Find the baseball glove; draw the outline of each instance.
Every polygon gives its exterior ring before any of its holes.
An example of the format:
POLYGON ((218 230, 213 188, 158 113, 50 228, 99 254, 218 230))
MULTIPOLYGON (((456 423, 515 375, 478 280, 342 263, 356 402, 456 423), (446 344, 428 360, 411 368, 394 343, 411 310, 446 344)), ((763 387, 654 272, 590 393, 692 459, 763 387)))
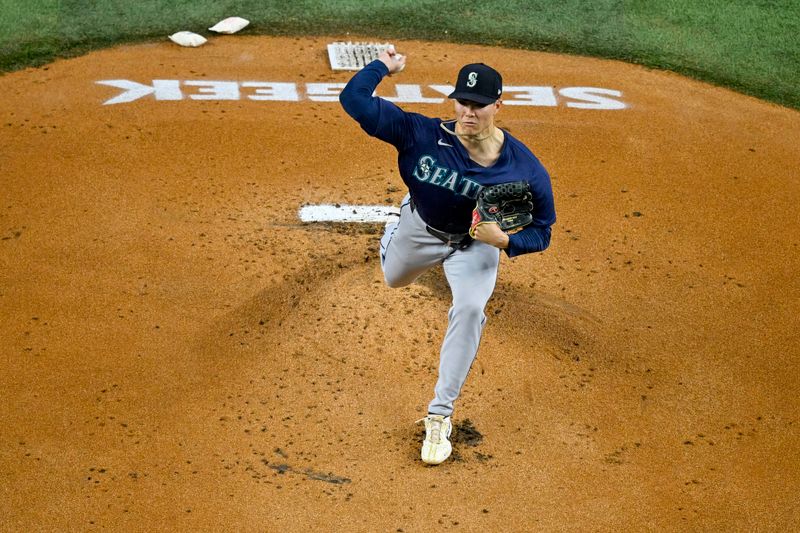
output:
POLYGON ((533 206, 529 183, 525 181, 516 181, 484 187, 478 194, 476 207, 473 211, 472 223, 469 232, 474 238, 474 231, 480 224, 489 223, 497 223, 502 231, 512 233, 520 230, 532 222, 533 218, 532 212, 533 206))

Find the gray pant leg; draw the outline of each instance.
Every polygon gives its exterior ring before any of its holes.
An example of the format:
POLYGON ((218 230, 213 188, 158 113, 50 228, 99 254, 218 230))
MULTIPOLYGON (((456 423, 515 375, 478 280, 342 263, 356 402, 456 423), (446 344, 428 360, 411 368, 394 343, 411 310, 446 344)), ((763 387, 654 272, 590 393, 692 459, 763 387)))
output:
POLYGON ((393 288, 402 287, 411 283, 428 269, 440 263, 452 252, 452 248, 427 232, 425 223, 421 219, 418 214, 410 209, 409 196, 405 197, 401 205, 400 216, 396 223, 387 225, 380 244, 381 265, 387 285, 393 288))
POLYGON ((495 288, 499 261, 499 249, 484 243, 476 241, 466 250, 455 252, 444 261, 444 269, 453 297, 453 302, 448 315, 449 322, 441 350, 440 358, 439 375, 435 389, 435 396, 428 408, 429 413, 450 416, 454 409, 453 404, 458 397, 477 353, 481 336, 486 320, 484 309, 495 288))
POLYGON ((408 285, 428 269, 443 262, 445 274, 454 299, 448 315, 449 322, 440 353, 439 377, 435 389, 435 397, 429 406, 428 413, 451 416, 455 402, 466 379, 477 352, 485 320, 484 309, 494 290, 499 262, 499 249, 477 241, 465 250, 455 250, 427 232, 425 224, 417 214, 410 209, 409 200, 407 195, 401 205, 400 217, 396 223, 387 225, 380 244, 381 265, 387 285, 394 288, 408 285))

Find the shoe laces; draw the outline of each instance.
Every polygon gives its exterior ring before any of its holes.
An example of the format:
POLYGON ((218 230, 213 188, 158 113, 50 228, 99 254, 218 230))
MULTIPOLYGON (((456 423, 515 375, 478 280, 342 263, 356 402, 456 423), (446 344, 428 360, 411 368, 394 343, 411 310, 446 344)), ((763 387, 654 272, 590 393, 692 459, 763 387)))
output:
POLYGON ((434 443, 441 443, 442 429, 445 423, 445 417, 435 416, 431 416, 429 415, 417 421, 417 423, 424 421, 429 434, 428 440, 434 443))

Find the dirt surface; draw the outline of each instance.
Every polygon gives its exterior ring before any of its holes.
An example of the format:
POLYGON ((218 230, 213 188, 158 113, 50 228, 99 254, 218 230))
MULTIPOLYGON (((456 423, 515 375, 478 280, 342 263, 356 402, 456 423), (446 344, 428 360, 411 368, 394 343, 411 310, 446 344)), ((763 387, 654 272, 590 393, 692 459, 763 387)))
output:
MULTIPOLYGON (((800 180, 800 113, 666 73, 614 62, 512 50, 415 42, 395 43, 409 58, 408 69, 379 88, 389 96, 395 84, 420 84, 426 97, 437 96, 428 85, 452 83, 459 66, 481 60, 503 72, 506 85, 604 88, 620 92, 625 109, 584 109, 557 92, 555 105, 506 105, 499 123, 529 145, 552 173, 558 218, 549 251, 503 261, 480 352, 457 407, 453 460, 433 469, 419 462, 420 425, 431 397, 450 298, 443 276, 435 271, 404 290, 384 287, 376 254, 381 225, 302 224, 296 214, 303 203, 398 204, 404 192, 390 147, 367 137, 335 102, 196 99, 189 94, 214 96, 207 87, 182 85, 181 101, 148 94, 127 103, 102 105, 125 91, 96 81, 215 80, 309 83, 344 83, 352 74, 330 71, 324 46, 335 39, 278 39, 230 36, 212 39, 201 49, 183 49, 169 43, 117 48, 0 77, 0 355, 0 494, 3 530, 212 530, 271 531, 790 530, 800 517, 800 398, 800 249, 800 180)), ((450 116, 450 104, 400 104, 429 116, 450 116)))

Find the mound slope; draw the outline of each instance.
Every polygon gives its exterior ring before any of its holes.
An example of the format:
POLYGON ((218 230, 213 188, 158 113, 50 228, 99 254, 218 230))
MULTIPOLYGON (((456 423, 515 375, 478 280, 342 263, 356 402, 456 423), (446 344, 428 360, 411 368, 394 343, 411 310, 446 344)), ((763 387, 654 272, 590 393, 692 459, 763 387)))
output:
POLYGON ((9 405, 0 415, 0 467, 6 524, 12 529, 77 527, 278 530, 418 530, 433 524, 470 530, 593 529, 788 529, 796 517, 798 430, 798 225, 800 120, 795 112, 668 74, 612 62, 511 50, 414 42, 395 43, 410 56, 407 70, 381 88, 410 110, 447 117, 437 86, 451 84, 459 65, 479 60, 494 65, 516 89, 500 123, 532 147, 551 171, 559 217, 550 251, 502 263, 486 335, 458 409, 457 459, 432 470, 417 461, 418 426, 434 381, 449 296, 443 278, 435 271, 405 290, 384 288, 376 255, 380 227, 304 225, 295 216, 302 203, 398 203, 403 194, 392 149, 366 137, 330 97, 350 75, 328 70, 323 39, 224 37, 192 51, 165 44, 122 47, 1 77, 0 226, 0 333, 3 361, 0 384, 9 405))

